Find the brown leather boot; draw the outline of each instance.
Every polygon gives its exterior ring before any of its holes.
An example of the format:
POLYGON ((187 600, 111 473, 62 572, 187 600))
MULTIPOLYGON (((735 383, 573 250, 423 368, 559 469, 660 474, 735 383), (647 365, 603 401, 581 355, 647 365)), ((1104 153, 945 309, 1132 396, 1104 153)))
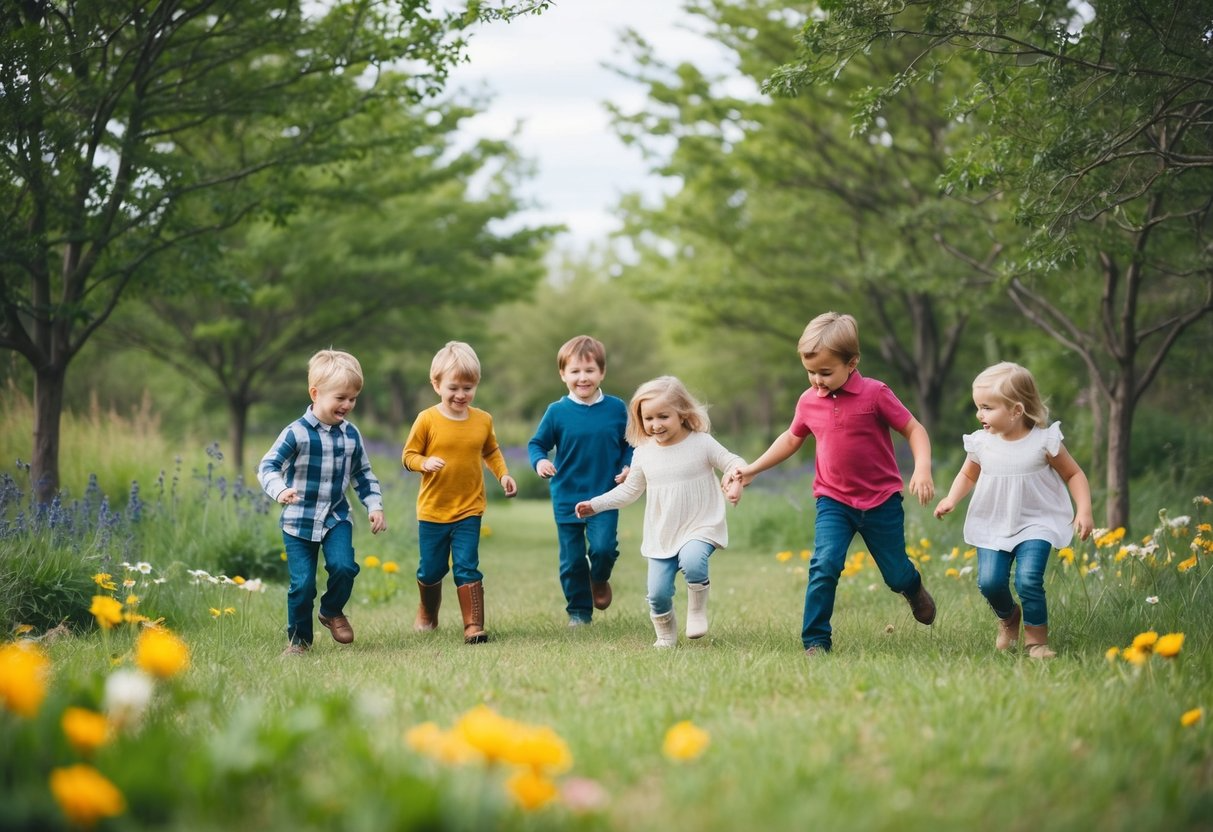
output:
POLYGON ((438 614, 442 596, 442 585, 440 581, 429 586, 417 581, 420 597, 420 602, 413 627, 415 631, 421 632, 434 630, 438 625, 438 614))
POLYGON ((1048 625, 1030 625, 1024 624, 1024 632, 1025 646, 1030 657, 1036 659, 1052 659, 1057 654, 1048 647, 1048 625))
POLYGON ((1019 630, 1022 617, 1020 608, 1017 604, 1010 615, 1004 619, 999 619, 998 626, 998 634, 996 640, 996 649, 1000 651, 1006 651, 1017 642, 1019 637, 1019 630))
POLYGON ((484 630, 484 602, 483 585, 480 580, 457 588, 464 626, 464 639, 466 644, 482 643, 487 640, 487 635, 484 630))

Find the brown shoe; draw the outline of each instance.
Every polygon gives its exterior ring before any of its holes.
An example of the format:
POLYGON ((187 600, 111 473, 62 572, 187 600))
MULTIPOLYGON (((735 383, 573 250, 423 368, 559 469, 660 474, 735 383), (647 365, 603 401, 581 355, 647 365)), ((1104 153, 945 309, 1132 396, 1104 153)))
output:
POLYGON ((594 607, 598 610, 604 610, 608 608, 612 602, 613 596, 612 589, 609 581, 603 581, 601 582, 591 582, 591 589, 594 607))
POLYGON ((330 618, 319 614, 318 619, 321 624, 329 629, 335 641, 339 643, 346 644, 352 643, 354 639, 354 633, 351 625, 346 617, 341 615, 335 616, 330 618))
POLYGON ((438 614, 442 598, 442 586, 441 582, 429 585, 418 582, 420 601, 413 627, 415 631, 421 632, 434 630, 438 625, 438 614))
POLYGON ((487 635, 484 630, 484 600, 483 585, 481 580, 458 587, 457 589, 464 625, 464 639, 466 644, 472 644, 481 643, 487 640, 487 635))
POLYGON ((1029 656, 1034 659, 1050 659, 1055 658, 1057 654, 1048 646, 1048 625, 1029 625, 1025 624, 1023 629, 1025 645, 1029 656))
POLYGON ((920 585, 916 591, 902 593, 909 602, 915 620, 925 625, 932 624, 936 616, 936 604, 920 578, 920 585))
POLYGON ((308 648, 306 645, 298 643, 290 643, 286 648, 281 655, 284 656, 300 656, 306 654, 308 648))
POLYGON ((1010 615, 1004 619, 999 619, 998 626, 998 634, 996 640, 996 649, 1000 651, 1008 650, 1018 641, 1020 625, 1022 616, 1020 607, 1016 605, 1010 615))
POLYGON ((828 652, 824 647, 814 644, 804 650, 804 655, 807 660, 814 660, 826 656, 828 652))

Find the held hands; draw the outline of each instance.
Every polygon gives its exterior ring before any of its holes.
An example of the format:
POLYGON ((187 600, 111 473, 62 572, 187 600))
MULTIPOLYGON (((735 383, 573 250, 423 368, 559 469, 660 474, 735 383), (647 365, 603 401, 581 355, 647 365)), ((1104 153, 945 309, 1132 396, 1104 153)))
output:
POLYGON ((517 493, 517 486, 516 481, 508 474, 501 478, 500 483, 502 485, 506 498, 513 498, 517 493))
POLYGON ((374 535, 387 530, 387 525, 384 512, 380 510, 369 512, 369 518, 371 530, 374 535))
POLYGON ((593 509, 590 501, 586 500, 577 503, 575 507, 575 514, 580 520, 592 516, 597 513, 593 509))
POLYGON ((734 477, 727 475, 721 480, 721 487, 724 494, 729 503, 734 506, 738 505, 742 495, 743 486, 739 477, 734 477))
POLYGON ((548 479, 555 475, 556 469, 553 463, 547 459, 543 459, 535 467, 536 474, 543 479, 548 479))
POLYGON ((437 472, 445 466, 445 460, 440 457, 434 456, 426 457, 421 466, 421 471, 426 472, 437 472))

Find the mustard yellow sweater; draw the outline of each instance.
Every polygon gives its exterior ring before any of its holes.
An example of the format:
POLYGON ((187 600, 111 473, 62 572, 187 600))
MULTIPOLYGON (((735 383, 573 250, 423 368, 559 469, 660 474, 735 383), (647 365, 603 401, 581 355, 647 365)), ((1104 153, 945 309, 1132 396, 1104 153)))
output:
POLYGON ((421 472, 422 477, 417 503, 418 520, 441 523, 449 523, 485 513, 486 495, 482 465, 488 468, 499 480, 508 474, 506 462, 496 439, 491 414, 471 406, 466 420, 452 420, 442 414, 436 405, 421 412, 416 419, 406 440, 402 455, 403 466, 410 471, 421 472), (436 472, 422 472, 421 467, 425 459, 434 456, 441 457, 446 465, 436 472))

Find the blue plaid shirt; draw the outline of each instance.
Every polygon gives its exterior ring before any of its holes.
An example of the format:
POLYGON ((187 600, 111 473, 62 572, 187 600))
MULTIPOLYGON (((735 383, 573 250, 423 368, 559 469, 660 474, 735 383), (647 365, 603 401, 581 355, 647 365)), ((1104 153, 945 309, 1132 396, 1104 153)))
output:
POLYGON ((319 422, 310 405, 304 415, 284 429, 259 464, 258 479, 266 493, 275 500, 289 487, 297 488, 300 498, 299 502, 282 507, 281 524, 283 531, 296 537, 316 541, 322 540, 327 530, 350 518, 350 504, 345 495, 352 479, 359 498, 369 513, 383 508, 380 485, 373 472, 359 432, 348 420, 332 426, 319 422))

